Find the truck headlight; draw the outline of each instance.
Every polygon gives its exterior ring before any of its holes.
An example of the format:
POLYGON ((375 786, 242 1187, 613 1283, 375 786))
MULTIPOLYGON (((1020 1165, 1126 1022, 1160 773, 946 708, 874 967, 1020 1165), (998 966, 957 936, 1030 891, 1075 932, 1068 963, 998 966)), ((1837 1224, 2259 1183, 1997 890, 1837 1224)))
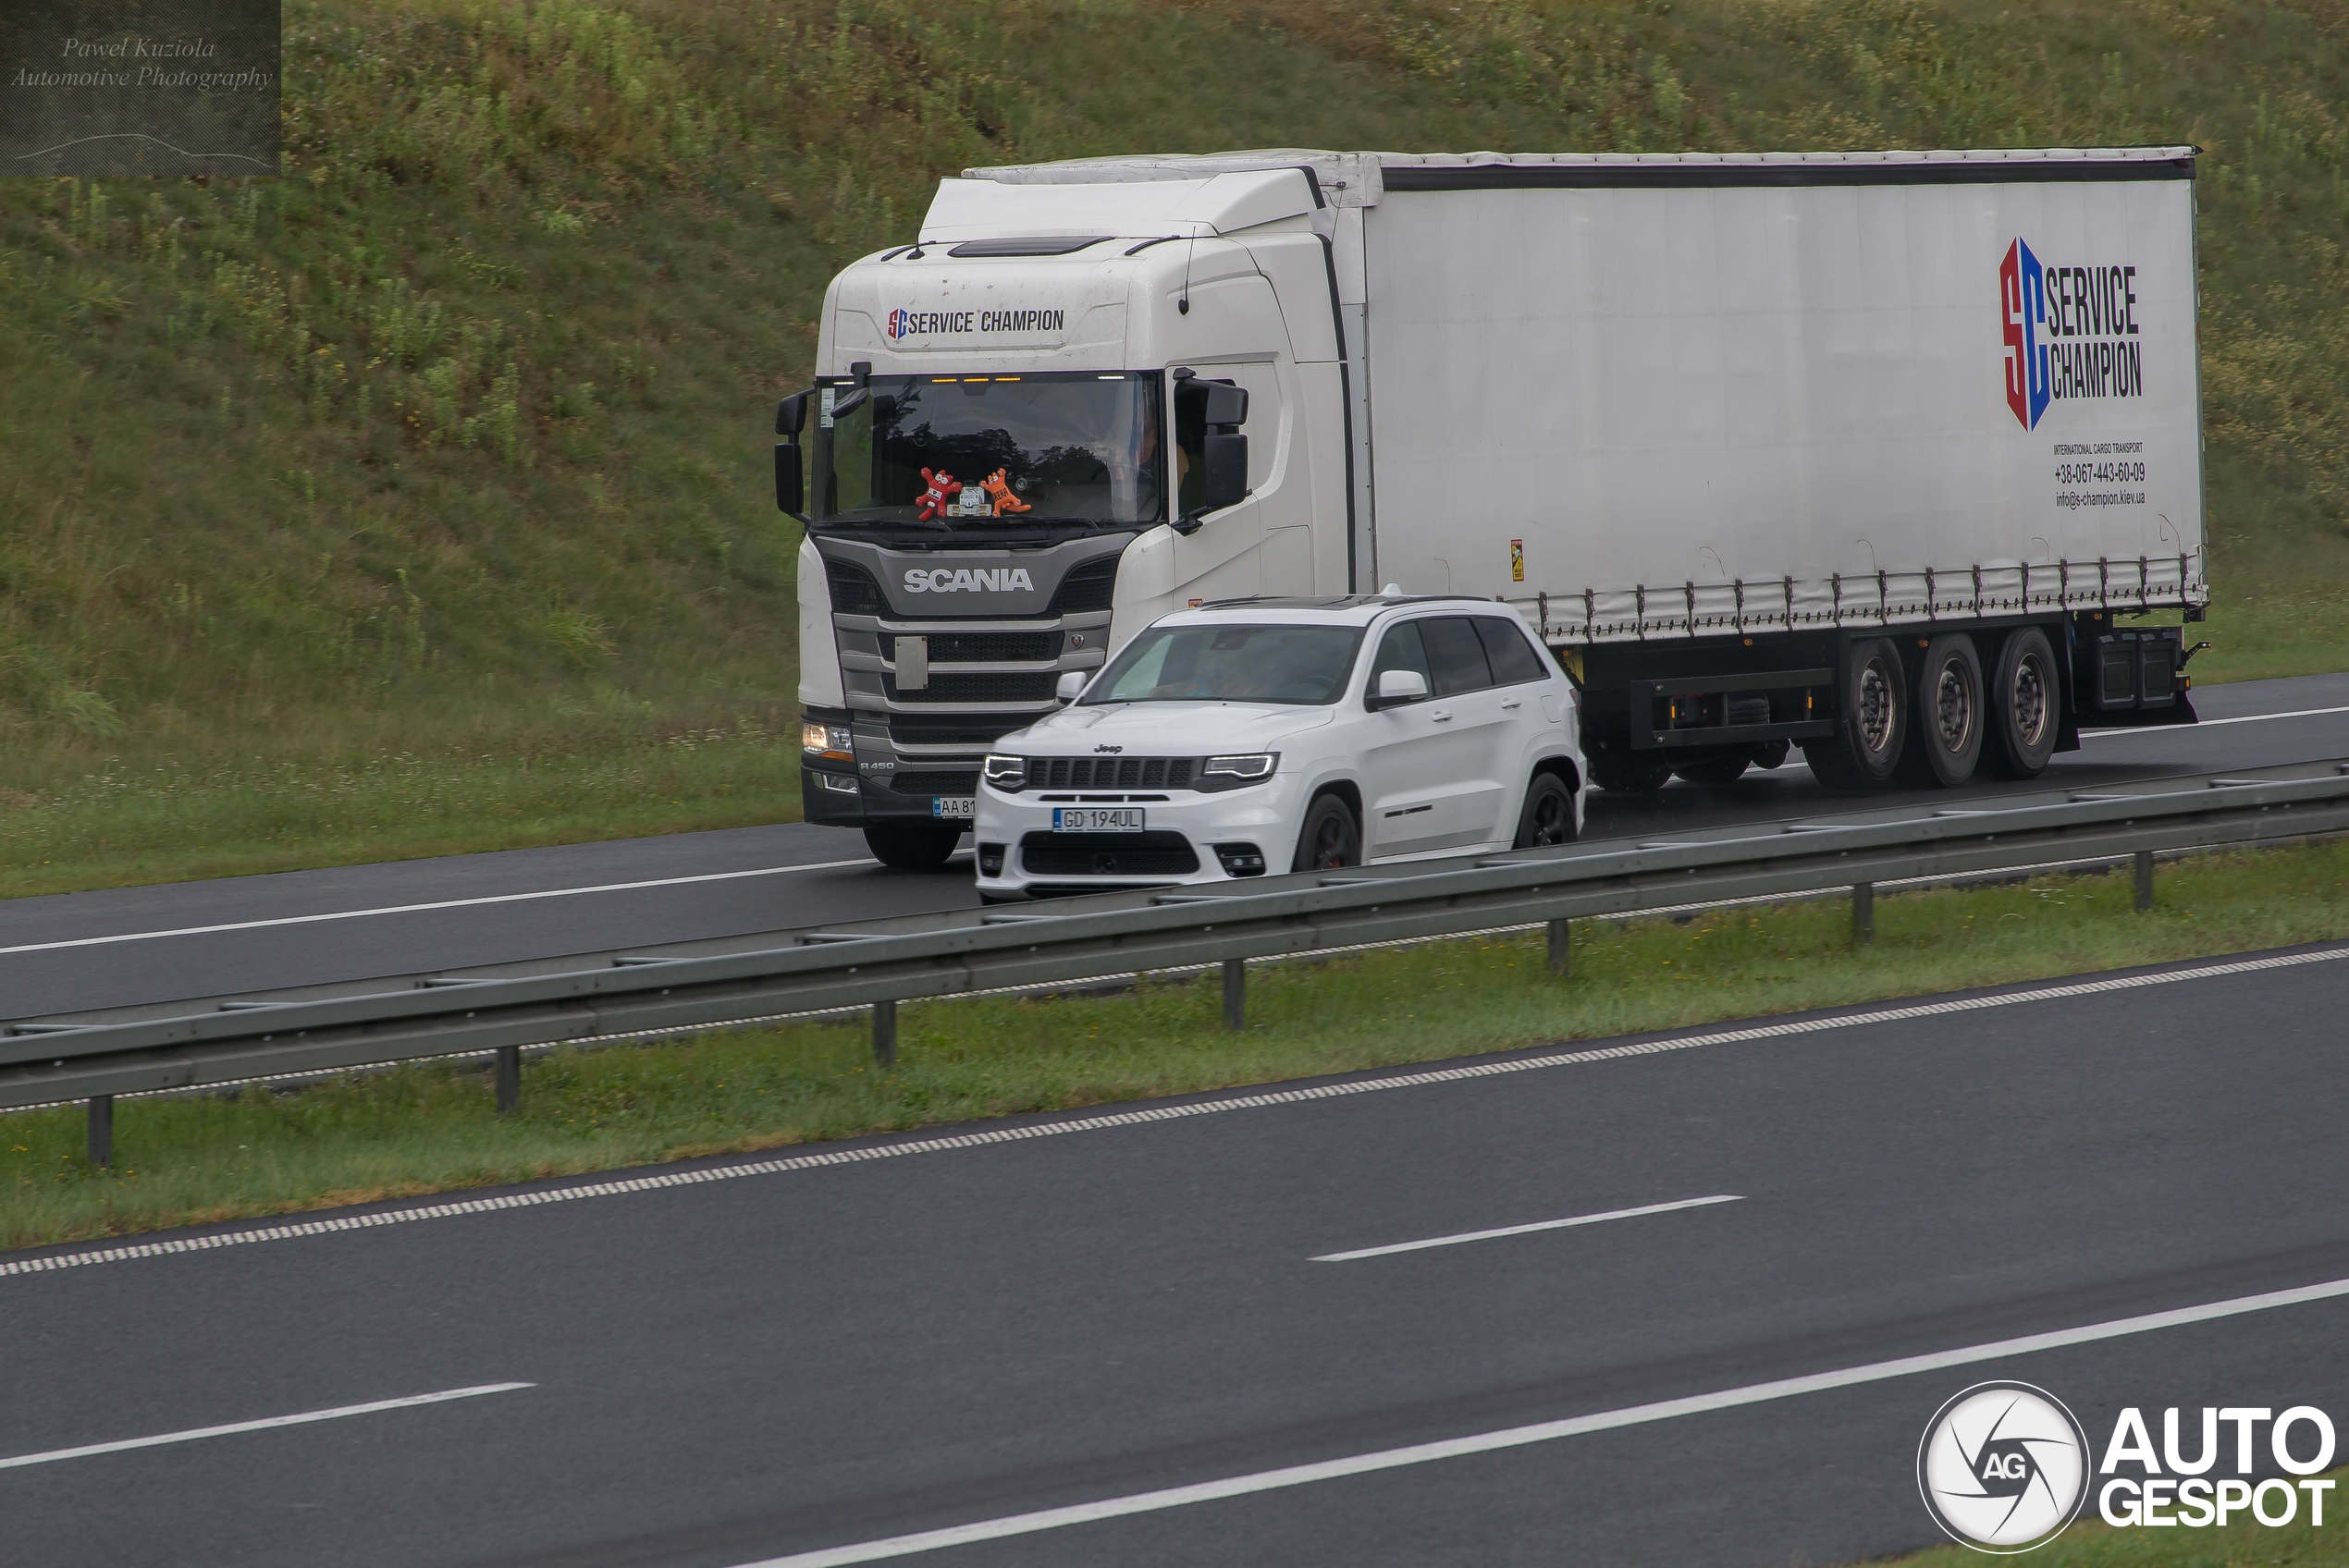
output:
POLYGON ((830 724, 812 720, 803 724, 803 748, 806 754, 846 761, 854 761, 852 729, 848 726, 830 724))
POLYGON ((989 784, 1006 789, 1015 789, 1024 783, 1027 768, 1027 759, 1014 755, 995 753, 986 756, 983 766, 984 778, 989 784))
POLYGON ((1256 782, 1271 777, 1277 764, 1278 753, 1251 753, 1236 755, 1213 756, 1207 759, 1202 770, 1202 777, 1231 780, 1241 783, 1256 782))

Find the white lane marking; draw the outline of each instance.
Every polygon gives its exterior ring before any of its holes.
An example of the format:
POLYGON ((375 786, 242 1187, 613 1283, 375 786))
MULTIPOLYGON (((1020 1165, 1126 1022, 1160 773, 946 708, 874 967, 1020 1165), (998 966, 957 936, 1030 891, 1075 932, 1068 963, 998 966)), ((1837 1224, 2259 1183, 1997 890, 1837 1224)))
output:
POLYGON ((834 1568, 1414 1465, 1870 1383, 2349 1295, 2349 1279, 1965 1347, 1589 1415, 1230 1477, 765 1560, 741 1568, 834 1568))
POLYGON ((2029 991, 1956 998, 1847 1015, 1810 1019, 1355 1080, 892 1143, 863 1145, 806 1154, 568 1186, 535 1188, 497 1196, 105 1247, 0 1263, 0 1278, 675 1188, 1121 1128, 1644 1056, 2104 994, 2349 959, 2349 946, 2042 987, 2029 991))
POLYGON ((2080 732, 2081 739, 2125 738, 2224 725, 2287 719, 2349 713, 2349 705, 2306 710, 2242 716, 2214 719, 2203 719, 2191 726, 2158 726, 2105 729, 2085 729, 2080 732))
POLYGON ((327 922, 682 886, 816 870, 878 864, 870 857, 612 884, 488 896, 178 928, 134 932, 0 948, 0 956, 327 922))
POLYGON ((1361 1259, 1575 1227, 1742 1200, 1741 1194, 1721 1194, 1464 1233, 1313 1256, 1310 1261, 1333 1262, 1361 1259))
POLYGON ((11 1457, 0 1457, 0 1470, 197 1440, 216 1437, 288 1427, 430 1404, 535 1387, 529 1382, 505 1382, 451 1390, 334 1408, 11 1457))

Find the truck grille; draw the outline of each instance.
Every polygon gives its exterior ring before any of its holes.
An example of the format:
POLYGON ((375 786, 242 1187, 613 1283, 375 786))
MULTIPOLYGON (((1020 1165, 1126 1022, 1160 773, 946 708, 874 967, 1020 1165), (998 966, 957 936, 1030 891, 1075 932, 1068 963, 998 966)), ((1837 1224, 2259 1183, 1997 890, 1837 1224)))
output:
POLYGON ((913 745, 961 745, 978 748, 988 746, 1003 735, 1030 722, 1028 716, 951 715, 933 716, 899 714, 889 717, 889 731, 892 742, 913 745))
MULTIPOLYGON (((1055 631, 1036 631, 928 633, 928 657, 932 664, 983 662, 1051 662, 1058 657, 1062 634, 1055 631)), ((881 658, 894 664, 896 633, 879 633, 881 658)))
POLYGON ((1027 833, 1021 840, 1021 865, 1027 874, 1041 876, 1181 876, 1197 872, 1199 864, 1196 852, 1182 833, 1172 831, 1152 831, 1136 834, 1027 833))
POLYGON ((855 563, 833 559, 828 557, 825 560, 827 577, 832 606, 836 613, 855 615, 883 615, 889 612, 876 580, 865 568, 855 563))
POLYGON ((1111 610, 1119 557, 1112 555, 1090 559, 1071 570, 1056 591, 1047 613, 1051 618, 1111 610))
POLYGON ((1053 697, 1056 679, 1054 672, 957 674, 933 671, 926 688, 901 692, 893 675, 883 675, 883 691, 890 701, 898 703, 988 704, 1045 703, 1053 697))
POLYGON ((1025 783, 1031 788, 1105 789, 1112 788, 1187 788, 1197 765, 1195 758, 1085 757, 1081 758, 1031 758, 1028 762, 1025 783))
POLYGON ((961 771, 919 771, 896 773, 890 787, 897 793, 922 796, 973 796, 977 793, 978 776, 976 770, 961 771))

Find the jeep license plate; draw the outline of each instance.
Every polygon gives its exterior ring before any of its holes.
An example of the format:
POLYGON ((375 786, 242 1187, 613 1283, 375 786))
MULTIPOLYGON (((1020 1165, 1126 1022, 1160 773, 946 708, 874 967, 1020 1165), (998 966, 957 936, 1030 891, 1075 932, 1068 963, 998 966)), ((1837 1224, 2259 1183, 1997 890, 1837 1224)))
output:
POLYGON ((1138 807, 1058 807, 1053 810, 1053 830, 1057 832, 1086 833, 1124 832, 1138 833, 1145 830, 1145 810, 1138 807))
POLYGON ((935 797, 932 802, 932 814, 935 818, 960 820, 971 820, 975 814, 975 797, 935 797))

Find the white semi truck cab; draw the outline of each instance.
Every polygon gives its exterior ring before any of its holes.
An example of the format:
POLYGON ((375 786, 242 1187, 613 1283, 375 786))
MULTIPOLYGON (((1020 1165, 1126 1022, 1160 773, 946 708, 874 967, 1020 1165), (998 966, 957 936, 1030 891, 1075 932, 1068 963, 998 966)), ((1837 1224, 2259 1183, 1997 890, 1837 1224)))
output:
POLYGON ((1626 790, 1728 777, 1798 745, 1833 785, 1962 780, 1982 765, 2028 776, 2087 724, 2191 721, 2177 628, 2121 630, 2121 619, 2208 603, 2195 352, 2191 148, 2078 152, 1547 157, 1274 151, 975 169, 943 181, 916 239, 850 265, 826 294, 814 386, 778 408, 777 501, 806 525, 798 579, 807 819, 861 826, 885 862, 936 864, 953 849, 990 741, 1053 709, 1064 676, 1092 671, 1143 624, 1185 606, 1260 594, 1475 594, 1517 609, 1580 687, 1592 781, 1626 790))

